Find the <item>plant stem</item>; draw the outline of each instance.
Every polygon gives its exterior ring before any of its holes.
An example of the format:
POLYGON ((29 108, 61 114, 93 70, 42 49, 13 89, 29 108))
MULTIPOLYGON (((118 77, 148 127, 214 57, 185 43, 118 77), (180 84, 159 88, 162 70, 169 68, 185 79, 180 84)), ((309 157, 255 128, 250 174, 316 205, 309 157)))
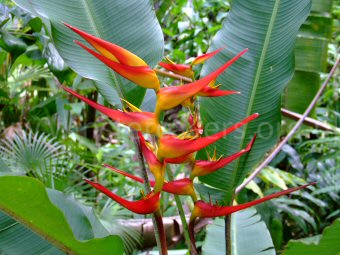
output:
MULTIPOLYGON (((152 218, 157 245, 160 251, 160 255, 167 255, 167 247, 166 236, 162 218, 160 210, 158 209, 157 211, 153 213, 152 218)), ((142 177, 144 180, 144 187, 146 192, 149 193, 151 192, 151 188, 150 186, 148 177, 144 160, 138 136, 137 131, 133 130, 132 131, 133 140, 137 148, 137 154, 139 162, 141 167, 142 173, 142 177)))
MULTIPOLYGON (((176 204, 178 209, 179 215, 180 216, 183 228, 183 231, 185 242, 189 250, 191 249, 191 244, 189 232, 188 226, 185 214, 180 197, 178 195, 174 195, 176 204)), ((174 180, 174 176, 172 172, 171 165, 170 168, 168 166, 167 170, 167 174, 170 182, 174 180)))
POLYGON ((188 83, 192 82, 192 79, 187 77, 172 73, 165 71, 155 68, 154 70, 157 74, 168 77, 179 80, 183 80, 181 81, 186 82, 188 83))
MULTIPOLYGON (((325 131, 334 132, 340 133, 340 129, 336 127, 332 127, 332 126, 328 124, 314 119, 309 117, 306 117, 304 121, 304 125, 305 124, 312 127, 320 129, 325 131)), ((298 120, 302 118, 302 115, 298 113, 287 110, 288 109, 281 108, 281 111, 282 115, 287 117, 291 119, 298 120)))
POLYGON ((231 255, 231 217, 232 215, 230 214, 226 216, 225 217, 225 241, 226 255, 231 255))
POLYGON ((325 89, 338 66, 340 61, 340 58, 338 58, 324 83, 322 85, 310 104, 303 114, 299 120, 288 134, 269 155, 255 170, 240 186, 236 188, 236 194, 240 192, 248 183, 252 181, 261 170, 269 164, 280 151, 282 148, 288 141, 293 136, 303 123, 306 118, 315 106, 318 100, 322 94, 325 89))
MULTIPOLYGON (((232 241, 231 236, 231 226, 232 214, 230 214, 225 216, 225 241, 226 255, 231 255, 232 253, 232 249, 231 245, 232 241)), ((234 198, 234 194, 231 198, 229 205, 230 206, 234 205, 233 204, 234 198)))

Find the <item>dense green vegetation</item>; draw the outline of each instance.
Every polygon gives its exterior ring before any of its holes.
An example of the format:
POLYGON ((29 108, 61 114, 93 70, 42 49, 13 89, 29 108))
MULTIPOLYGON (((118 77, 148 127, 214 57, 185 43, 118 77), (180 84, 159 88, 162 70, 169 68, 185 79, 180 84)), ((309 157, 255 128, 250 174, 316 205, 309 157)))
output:
MULTIPOLYGON (((97 1, 93 16, 85 11, 69 21, 69 14, 63 11, 68 1, 54 1, 48 6, 45 1, 35 0, 31 2, 15 0, 0 3, 0 184, 0 254, 64 254, 68 250, 77 254, 92 254, 100 246, 102 254, 122 254, 123 246, 126 254, 139 254, 146 250, 157 250, 151 225, 151 217, 138 215, 125 209, 84 182, 83 178, 97 181, 115 193, 130 200, 142 199, 144 186, 115 173, 101 165, 108 164, 135 175, 140 175, 139 156, 129 129, 119 124, 63 91, 59 85, 64 84, 91 99, 107 106, 121 108, 119 97, 124 97, 146 111, 154 111, 155 95, 114 74, 72 42, 75 38, 60 21, 73 22, 77 25, 92 27, 85 14, 95 18, 104 39, 120 43, 143 58, 154 68, 165 55, 177 63, 189 64, 198 55, 225 46, 228 52, 194 68, 196 76, 204 76, 245 47, 249 47, 253 66, 242 59, 218 79, 224 89, 242 91, 242 99, 231 96, 220 99, 200 99, 202 123, 217 123, 221 125, 226 118, 233 124, 251 113, 260 112, 266 122, 275 127, 273 132, 264 126, 249 157, 245 157, 221 171, 200 179, 194 184, 201 198, 226 205, 232 202, 236 188, 275 145, 279 139, 288 133, 295 121, 286 117, 281 121, 280 106, 302 114, 339 57, 340 27, 340 1, 312 1, 311 13, 307 7, 310 0, 301 1, 294 13, 290 6, 279 8, 273 34, 262 34, 265 29, 260 26, 244 31, 248 24, 246 13, 259 23, 273 21, 273 13, 261 14, 254 1, 247 1, 249 5, 242 10, 240 0, 230 1, 207 0, 153 1, 154 9, 147 4, 138 4, 134 8, 146 15, 128 25, 123 21, 116 26, 115 14, 123 19, 131 10, 110 13, 109 1, 97 1), (289 16, 291 30, 286 32, 287 24, 279 22, 289 16), (266 74, 273 62, 279 67, 270 75, 266 74), (262 43, 269 38, 265 54, 262 43), (304 18, 301 13, 309 17, 298 31, 304 18), (296 55, 295 66, 292 60, 294 46, 296 55), (252 87, 256 78, 259 85, 252 87), (297 32, 299 38, 294 45, 297 32), (272 101, 265 100, 272 95, 272 101)), ((247 202, 281 190, 317 181, 316 185, 293 195, 279 198, 233 215, 231 231, 237 240, 233 248, 243 247, 247 241, 242 239, 246 227, 256 222, 252 227, 255 233, 265 233, 257 248, 266 250, 267 254, 297 254, 312 241, 295 242, 291 240, 312 237, 319 245, 315 254, 339 254, 340 246, 332 241, 339 233, 340 203, 340 86, 340 73, 338 68, 310 117, 328 126, 326 130, 304 124, 274 159, 236 198, 237 203, 247 202), (331 253, 324 251, 331 245, 331 253), (323 233, 324 240, 317 237, 323 233), (237 224, 246 226, 237 229, 237 224)), ((177 226, 182 225, 173 196, 164 192, 160 207, 164 217, 176 216, 175 220, 164 221, 171 251, 186 255, 187 245, 177 226)), ((217 247, 224 250, 224 220, 219 218, 206 228, 211 221, 203 219, 196 235, 197 245, 202 254, 207 254, 217 247)), ((177 134, 185 131, 189 113, 183 106, 168 110, 162 117, 166 132, 177 134)), ((244 137, 229 137, 216 145, 218 155, 229 155, 245 147, 249 138, 257 129, 260 121, 247 129, 244 137)), ((174 165, 171 169, 175 178, 183 178, 188 169, 186 165, 174 165)), ((189 214, 194 203, 188 197, 180 197, 185 213, 189 214)), ((161 82, 180 84, 179 78, 161 77, 161 82)), ((203 149, 197 156, 204 159, 207 152, 203 149)), ((242 249, 237 254, 256 254, 242 249)), ((208 152, 212 155, 215 147, 209 147, 208 152)), ((248 244, 257 245, 253 238, 248 244)), ((205 135, 217 132, 206 130, 205 135)))

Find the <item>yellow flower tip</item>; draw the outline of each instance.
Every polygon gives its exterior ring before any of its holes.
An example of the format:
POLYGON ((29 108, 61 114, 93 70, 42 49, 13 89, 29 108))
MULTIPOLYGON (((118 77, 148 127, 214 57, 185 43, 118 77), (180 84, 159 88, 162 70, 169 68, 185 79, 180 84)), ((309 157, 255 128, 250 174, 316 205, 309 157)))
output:
MULTIPOLYGON (((121 101, 127 105, 128 109, 130 109, 130 111, 135 112, 142 112, 139 108, 135 106, 126 100, 122 98, 120 98, 121 101)), ((124 111, 126 111, 125 109, 124 111)))

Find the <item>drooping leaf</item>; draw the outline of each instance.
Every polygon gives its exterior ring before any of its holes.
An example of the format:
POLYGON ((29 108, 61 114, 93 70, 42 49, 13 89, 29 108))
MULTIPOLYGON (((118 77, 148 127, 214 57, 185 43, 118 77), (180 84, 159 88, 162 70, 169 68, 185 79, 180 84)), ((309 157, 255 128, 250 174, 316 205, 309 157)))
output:
POLYGON ((61 250, 65 252, 79 254, 112 254, 113 250, 117 254, 123 254, 123 245, 119 237, 113 236, 108 236, 104 238, 98 238, 85 241, 80 241, 76 239, 62 212, 56 206, 51 203, 44 187, 40 182, 32 178, 20 176, 4 176, 0 178, 0 209, 27 227, 38 233, 45 239, 56 246, 61 250))
POLYGON ((244 0, 234 0, 232 4, 228 17, 224 23, 222 28, 215 37, 209 51, 213 51, 221 47, 227 47, 203 66, 202 75, 206 75, 246 47, 250 49, 246 54, 218 78, 218 83, 222 83, 222 89, 239 91, 243 94, 219 98, 201 98, 201 114, 205 127, 205 134, 209 135, 256 112, 260 112, 260 117, 233 134, 215 144, 219 154, 228 155, 240 150, 247 144, 253 135, 257 133, 258 137, 249 155, 245 156, 231 164, 227 167, 201 179, 203 182, 231 193, 271 147, 276 143, 280 126, 280 96, 284 88, 293 75, 294 65, 294 57, 293 52, 295 40, 299 27, 308 15, 311 5, 311 0, 294 1, 284 0, 258 1, 244 0))
MULTIPOLYGON (((252 208, 238 212, 232 215, 231 232, 232 255, 275 255, 275 251, 273 245, 270 235, 265 223, 261 220, 261 216, 257 214, 256 209, 252 208)), ((202 255, 209 255, 222 254, 225 249, 224 236, 225 231, 223 219, 216 219, 213 224, 207 227, 207 235, 202 248, 202 255)))
MULTIPOLYGON (((96 80, 99 91, 110 103, 114 104, 117 92, 120 97, 124 97, 129 101, 136 105, 140 105, 144 96, 145 90, 119 76, 94 57, 89 54, 73 42, 73 40, 78 40, 86 44, 84 40, 61 23, 65 22, 103 39, 114 43, 125 48, 144 59, 151 67, 155 66, 161 59, 163 54, 163 36, 158 22, 153 9, 151 1, 147 0, 116 1, 112 0, 88 0, 90 1, 76 0, 49 1, 39 0, 33 0, 31 2, 34 10, 41 16, 48 19, 52 24, 51 32, 56 47, 60 54, 68 65, 78 73, 84 77, 96 80)), ((22 1, 17 1, 19 7, 22 1)))
POLYGON ((337 219, 333 224, 325 229, 321 237, 320 236, 312 237, 307 238, 298 240, 290 240, 285 248, 283 254, 286 255, 297 255, 295 254, 304 255, 336 255, 340 254, 340 244, 339 240, 340 232, 340 219, 337 219))

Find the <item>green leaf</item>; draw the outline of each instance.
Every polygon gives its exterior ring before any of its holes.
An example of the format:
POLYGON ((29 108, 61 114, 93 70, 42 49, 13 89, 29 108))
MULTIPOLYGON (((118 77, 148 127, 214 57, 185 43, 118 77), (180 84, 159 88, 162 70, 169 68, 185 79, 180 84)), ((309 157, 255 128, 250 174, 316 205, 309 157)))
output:
POLYGON ((47 189, 47 193, 50 201, 62 211, 76 239, 81 240, 88 240, 94 238, 94 233, 93 235, 92 227, 88 219, 80 207, 69 197, 68 197, 61 192, 56 190, 51 189, 47 189))
MULTIPOLYGON (((255 255, 259 254, 264 255, 275 255, 275 251, 273 245, 270 235, 265 223, 261 220, 261 216, 257 213, 256 209, 253 208, 245 210, 232 214, 231 233, 232 255, 255 255)), ((225 231, 224 224, 224 219, 215 219, 213 224, 207 227, 207 235, 202 248, 202 255, 210 255, 221 254, 225 250, 224 235, 225 231)))
POLYGON ((50 20, 52 27, 51 31, 54 42, 58 51, 68 65, 78 73, 84 77, 97 81, 98 90, 110 103, 115 104, 116 92, 120 97, 124 97, 129 101, 136 105, 140 105, 146 90, 130 82, 116 74, 102 63, 73 42, 76 39, 86 44, 84 40, 61 23, 65 22, 103 39, 119 45, 125 48, 139 56, 143 59, 152 67, 156 65, 161 59, 163 55, 163 37, 160 26, 154 13, 151 1, 147 0, 113 1, 115 0, 67 0, 55 1, 33 0, 31 2, 35 11, 40 15, 50 20))
MULTIPOLYGON (((305 37, 299 37, 296 43, 295 51, 296 59, 295 64, 296 62, 296 70, 302 71, 317 72, 325 72, 327 65, 327 60, 328 42, 327 38, 305 37)), ((314 25, 316 26, 319 24, 315 23, 314 25)))
POLYGON ((290 240, 287 245, 283 253, 285 255, 297 255, 295 254, 302 255, 336 255, 340 254, 340 244, 339 240, 340 232, 340 219, 337 219, 333 224, 325 229, 321 237, 319 236, 311 238, 296 240, 290 240))
POLYGON ((0 211, 0 253, 8 254, 23 255, 50 254, 48 255, 60 255, 65 254, 59 250, 44 239, 26 227, 0 211))
MULTIPOLYGON (((333 28, 332 23, 333 21, 329 14, 324 13, 326 12, 330 12, 332 4, 332 0, 328 1, 323 1, 313 0, 312 13, 301 27, 298 37, 295 49, 295 53, 296 57, 295 62, 295 73, 293 78, 290 82, 284 96, 284 107, 294 112, 303 113, 309 105, 319 88, 321 83, 320 72, 326 72, 327 68, 328 44, 332 37, 332 32, 333 28)), ((295 123, 295 122, 287 118, 286 121, 289 126, 295 123)), ((311 117, 316 113, 313 111, 310 115, 311 117)))
POLYGON ((222 83, 222 89, 239 91, 243 94, 217 98, 201 98, 201 114, 205 129, 205 134, 209 135, 243 119, 256 112, 260 112, 260 117, 226 138, 215 143, 218 153, 228 155, 240 150, 245 147, 256 132, 258 136, 251 152, 227 167, 201 179, 204 182, 212 186, 225 190, 231 194, 244 178, 261 159, 264 155, 277 141, 280 125, 280 98, 282 91, 293 75, 294 67, 294 57, 293 52, 295 40, 299 27, 308 15, 311 4, 310 0, 295 1, 285 0, 257 1, 243 0, 236 0, 232 2, 231 10, 222 28, 214 38, 209 52, 221 47, 226 47, 224 50, 205 64, 202 71, 203 76, 214 70, 243 49, 250 48, 247 53, 218 78, 218 83, 222 83))
MULTIPOLYGON (((284 107, 292 111, 299 113, 303 113, 309 105, 313 99, 319 88, 321 80, 319 73, 311 72, 296 71, 293 78, 290 82, 287 88, 283 97, 283 103, 284 107)), ((288 120, 287 123, 290 128, 292 121, 288 120)), ((314 111, 309 115, 313 117, 314 111)))
POLYGON ((333 0, 313 0, 312 3, 312 12, 317 12, 322 13, 326 12, 330 13, 332 10, 333 0))
POLYGON ((5 31, 0 30, 0 47, 11 54, 13 59, 12 58, 13 63, 15 59, 19 56, 26 51, 27 47, 26 43, 21 39, 10 34, 5 31))
POLYGON ((67 253, 84 254, 112 254, 112 250, 117 254, 123 254, 123 245, 119 237, 111 236, 99 239, 93 239, 86 241, 80 241, 75 238, 71 229, 61 211, 51 203, 44 187, 40 182, 33 178, 18 176, 5 176, 0 178, 0 209, 24 225, 40 235, 45 239, 67 253))

